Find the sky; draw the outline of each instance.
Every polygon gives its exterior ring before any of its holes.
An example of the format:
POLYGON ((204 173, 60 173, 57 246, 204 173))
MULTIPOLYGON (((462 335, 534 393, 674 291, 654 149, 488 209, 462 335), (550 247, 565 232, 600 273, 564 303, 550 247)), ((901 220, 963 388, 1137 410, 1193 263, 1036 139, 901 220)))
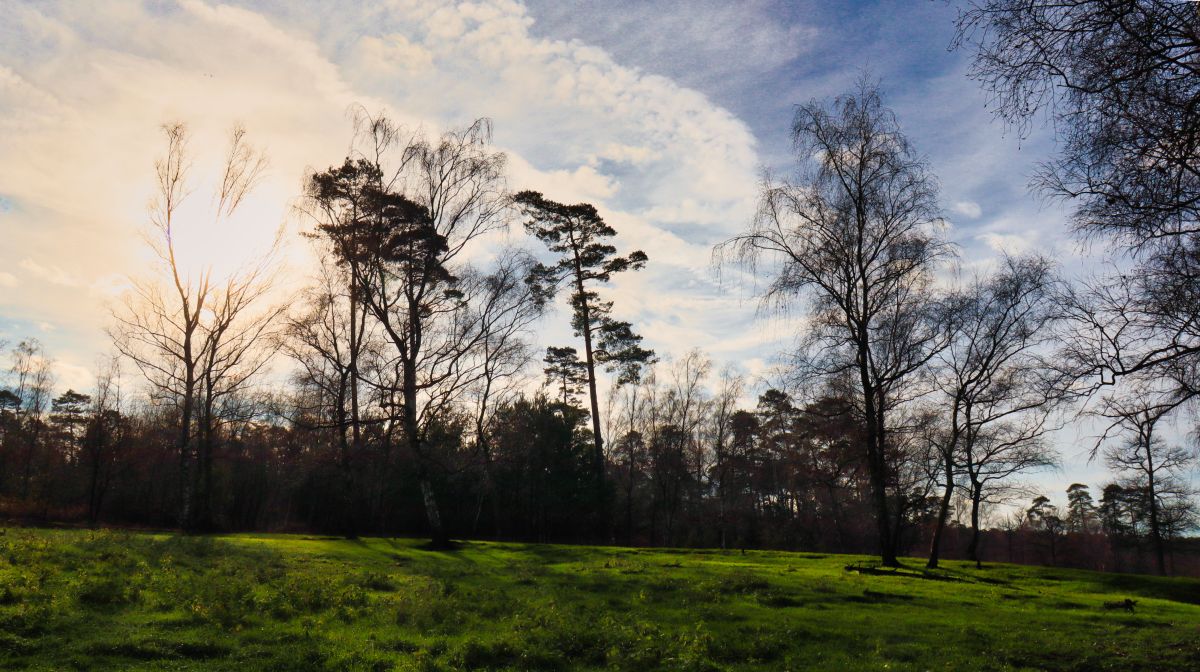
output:
MULTIPOLYGON (((1068 233, 1063 209, 1034 197, 1026 187, 1032 171, 1054 151, 1052 129, 1038 124, 1023 138, 992 117, 978 85, 967 77, 970 53, 953 50, 955 5, 940 0, 884 2, 489 0, 467 3, 407 0, 368 3, 149 1, 43 3, 0 0, 0 336, 0 340, 37 336, 55 359, 60 388, 88 389, 98 357, 111 349, 105 332, 111 306, 151 262, 144 243, 155 160, 164 150, 160 124, 181 120, 191 128, 194 183, 186 248, 190 264, 231 270, 260 257, 281 225, 288 232, 282 288, 300 289, 312 254, 296 233, 307 226, 293 209, 305 172, 341 163, 350 143, 349 109, 359 105, 431 134, 489 116, 496 146, 508 154, 508 187, 537 190, 560 202, 591 201, 618 232, 619 250, 644 249, 651 261, 643 272, 621 274, 610 290, 618 318, 630 320, 664 359, 694 348, 765 381, 777 355, 795 342, 796 320, 763 315, 754 299, 755 280, 739 272, 714 272, 712 246, 742 231, 752 216, 762 171, 786 175, 794 164, 789 132, 794 106, 846 92, 864 72, 877 79, 910 140, 941 180, 941 200, 964 274, 987 268, 1001 252, 1041 251, 1075 270, 1091 263, 1068 233), (236 218, 218 226, 202 215, 212 170, 234 123, 271 158, 267 175, 236 218)), ((1075 480, 1097 485, 1105 478, 1101 465, 1086 463, 1078 434, 1059 436, 1065 468, 1042 479, 1053 490, 1075 480)), ((565 310, 550 314, 537 331, 544 344, 572 343, 565 310)), ((534 247, 516 225, 509 242, 534 247)))

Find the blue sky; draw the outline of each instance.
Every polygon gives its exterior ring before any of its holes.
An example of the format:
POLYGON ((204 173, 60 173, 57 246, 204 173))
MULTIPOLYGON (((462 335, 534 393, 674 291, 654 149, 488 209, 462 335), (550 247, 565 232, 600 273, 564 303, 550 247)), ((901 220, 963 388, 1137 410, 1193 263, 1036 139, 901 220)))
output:
MULTIPOLYGON (((509 185, 540 190, 556 200, 594 202, 621 233, 619 246, 643 248, 652 260, 646 271, 620 279, 610 291, 621 315, 639 325, 651 346, 668 357, 699 346, 719 364, 733 362, 751 376, 767 376, 773 357, 793 339, 796 320, 756 317, 753 279, 737 274, 713 275, 710 246, 740 231, 751 217, 760 169, 786 173, 791 165, 789 126, 795 105, 847 91, 863 70, 878 78, 909 139, 929 160, 942 185, 942 201, 964 274, 986 267, 1001 250, 1051 253, 1073 272, 1089 267, 1067 232, 1062 209, 1039 202, 1026 189, 1029 174, 1054 148, 1045 126, 1020 139, 989 115, 980 88, 966 77, 969 53, 950 50, 956 6, 942 1, 870 2, 613 2, 609 0, 484 0, 474 3, 398 0, 377 3, 265 2, 30 3, 0 0, 0 184, 0 337, 39 336, 56 356, 62 386, 87 387, 96 357, 106 350, 107 309, 147 264, 138 234, 145 228, 153 161, 161 147, 157 124, 185 120, 195 130, 198 167, 208 166, 226 128, 239 121, 271 156, 271 172, 232 231, 199 236, 191 249, 197 264, 230 265, 255 256, 278 224, 303 229, 289 209, 305 169, 339 163, 350 136, 346 108, 356 102, 432 132, 488 115, 495 123, 495 142, 510 155, 509 185)), ((1077 480, 1098 484, 1103 470, 1078 459, 1075 435, 1063 437, 1066 473, 1045 477, 1049 488, 1077 480)), ((285 288, 301 285, 312 252, 293 242, 285 288)), ((571 342, 562 311, 538 328, 546 342, 571 342)), ((529 244, 517 230, 509 242, 529 244)))

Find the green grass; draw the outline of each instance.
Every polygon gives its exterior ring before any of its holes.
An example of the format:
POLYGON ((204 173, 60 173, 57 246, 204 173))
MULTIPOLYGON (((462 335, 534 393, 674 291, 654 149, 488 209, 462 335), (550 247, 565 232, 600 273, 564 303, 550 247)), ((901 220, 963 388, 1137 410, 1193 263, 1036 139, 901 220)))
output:
POLYGON ((416 540, 365 539, 356 541, 285 535, 194 537, 105 532, 7 529, 0 534, 0 669, 283 670, 813 670, 1200 670, 1200 581, 994 564, 980 571, 954 561, 937 573, 922 572, 918 561, 895 573, 847 570, 863 557, 774 552, 681 551, 468 542, 452 552, 429 552, 416 540), (1104 601, 1137 599, 1135 614, 1103 608, 1104 601))

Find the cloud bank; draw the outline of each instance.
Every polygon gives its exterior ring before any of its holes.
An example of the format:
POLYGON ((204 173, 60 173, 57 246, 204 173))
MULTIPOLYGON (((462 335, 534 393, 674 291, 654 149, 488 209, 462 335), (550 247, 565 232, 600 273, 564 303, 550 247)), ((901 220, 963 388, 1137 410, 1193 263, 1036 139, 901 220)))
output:
MULTIPOLYGON (((145 230, 155 160, 164 147, 157 127, 164 122, 185 121, 193 131, 194 220, 185 246, 195 267, 233 268, 262 252, 280 223, 302 226, 289 212, 306 170, 338 163, 347 150, 350 132, 347 110, 352 104, 386 112, 404 124, 432 132, 488 115, 494 122, 496 144, 510 157, 509 186, 536 189, 559 201, 592 201, 620 233, 618 247, 644 249, 652 259, 646 271, 620 278, 611 290, 619 316, 637 323, 651 347, 668 354, 699 346, 719 357, 759 364, 773 335, 751 326, 753 307, 716 288, 710 268, 710 246, 742 228, 753 209, 758 162, 754 136, 743 122, 698 91, 618 63, 605 50, 577 41, 534 35, 534 20, 520 3, 497 0, 449 5, 425 0, 399 0, 367 9, 315 4, 228 5, 189 0, 173 6, 108 2, 36 6, 11 2, 0 7, 8 20, 0 29, 0 231, 0 312, 9 335, 42 323, 55 327, 40 334, 63 363, 84 371, 104 346, 105 304, 121 292, 124 277, 142 274, 150 261, 139 233, 145 230), (270 157, 269 175, 228 229, 214 230, 200 215, 208 192, 204 177, 219 158, 226 130, 238 122, 270 157)), ((572 342, 564 312, 549 317, 542 333, 547 342, 572 342)), ((289 247, 290 283, 300 283, 307 254, 302 243, 289 247)))

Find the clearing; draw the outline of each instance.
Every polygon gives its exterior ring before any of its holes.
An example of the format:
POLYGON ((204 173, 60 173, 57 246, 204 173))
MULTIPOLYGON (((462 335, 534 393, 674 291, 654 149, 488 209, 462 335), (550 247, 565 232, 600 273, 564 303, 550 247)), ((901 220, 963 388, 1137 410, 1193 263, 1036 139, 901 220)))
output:
POLYGON ((59 670, 470 670, 1200 670, 1200 581, 992 564, 981 570, 951 560, 942 571, 924 572, 918 559, 895 573, 872 571, 869 557, 779 552, 647 549, 469 542, 450 552, 425 551, 421 540, 372 538, 356 540, 288 535, 177 536, 136 533, 0 528, 0 669, 59 670), (1138 601, 1134 613, 1104 606, 1128 598, 1138 601))

